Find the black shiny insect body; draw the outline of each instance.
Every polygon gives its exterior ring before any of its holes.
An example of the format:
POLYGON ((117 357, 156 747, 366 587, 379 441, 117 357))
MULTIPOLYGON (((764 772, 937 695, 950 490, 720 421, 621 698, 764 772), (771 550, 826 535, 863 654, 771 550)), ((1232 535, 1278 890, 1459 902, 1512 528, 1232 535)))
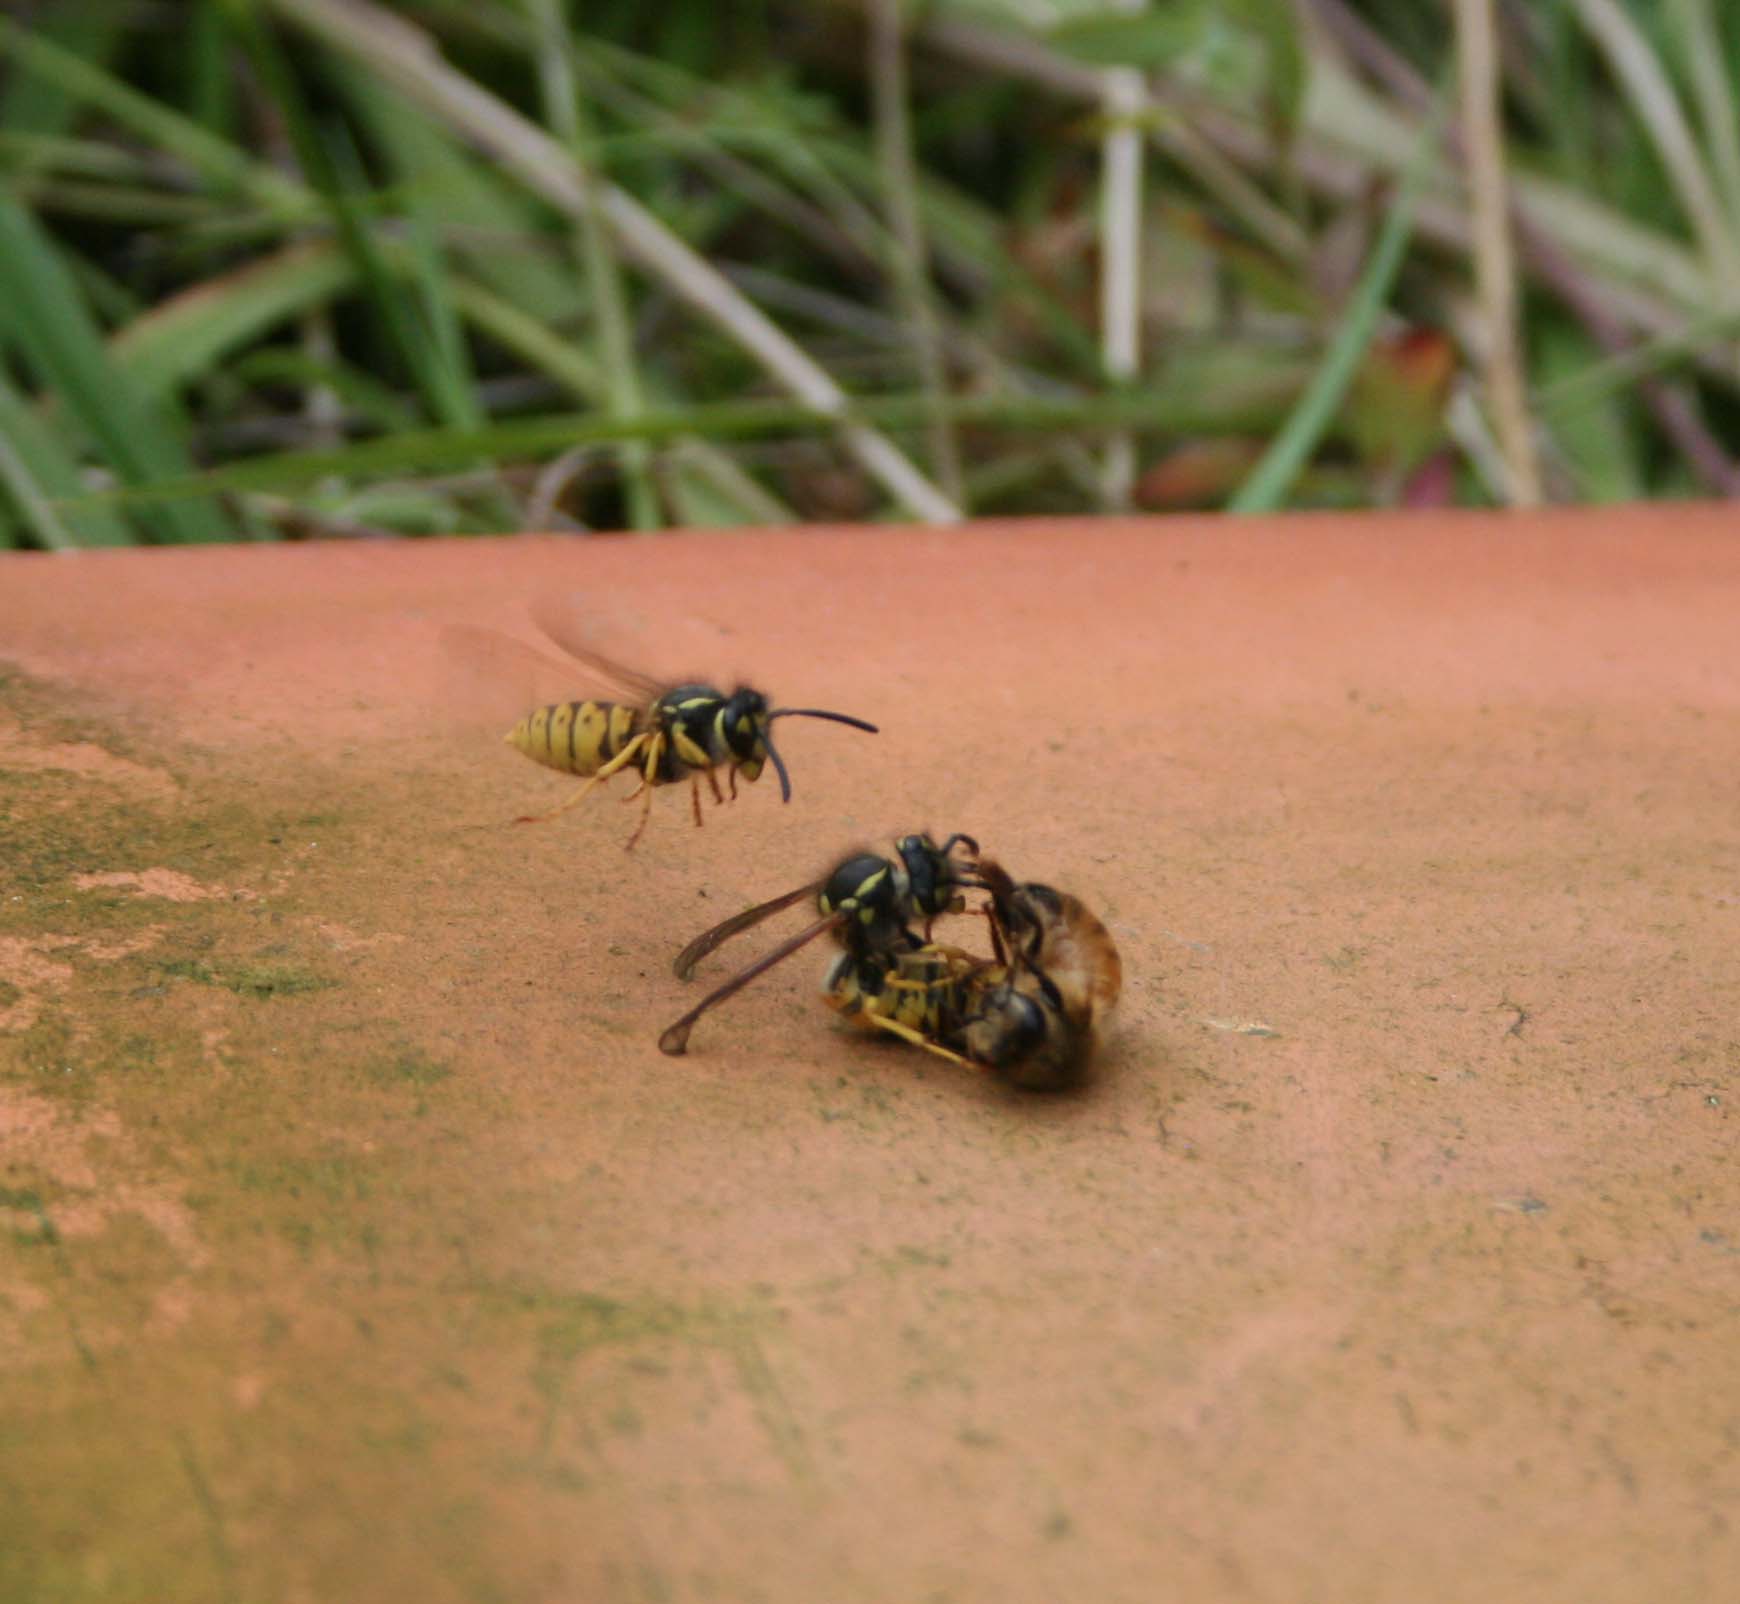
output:
POLYGON ((1078 898, 1038 882, 1016 882, 998 863, 975 858, 967 882, 987 891, 994 958, 985 961, 961 950, 927 944, 904 951, 858 957, 846 952, 831 967, 825 989, 830 1005, 854 1022, 892 1034, 938 1056, 986 1070, 1023 1091, 1062 1091, 1078 1085, 1087 1076, 1105 1021, 1121 991, 1121 961, 1106 926, 1078 898))
POLYGON ((870 962, 842 952, 830 969, 823 991, 830 1006, 854 1024, 892 1035, 949 1061, 987 1071, 1009 1084, 1025 1090, 1058 1091, 1077 1085, 1085 1075, 1094 1041, 1081 1016, 1073 1010, 1062 989, 1041 972, 981 959, 958 949, 927 944, 870 962))
POLYGON ((1121 962, 1105 925, 1076 897, 1038 882, 1018 882, 967 836, 951 836, 940 846, 925 835, 901 837, 891 857, 859 852, 841 861, 827 876, 723 922, 686 947, 673 966, 686 979, 699 961, 731 937, 813 894, 822 917, 728 981, 662 1034, 661 1050, 680 1055, 698 1018, 807 943, 830 932, 842 948, 829 966, 822 990, 829 1005, 854 1024, 893 1036, 953 1062, 980 1068, 1021 1089, 1055 1091, 1078 1085, 1088 1071, 1102 1025, 1121 989, 1121 962), (984 890, 993 951, 989 959, 929 940, 931 923, 943 914, 964 909, 964 889, 984 890))
POLYGON ((920 942, 908 931, 910 946, 874 954, 843 952, 836 957, 824 978, 823 995, 829 1006, 856 1025, 893 1034, 916 1046, 957 1061, 961 1056, 949 1045, 977 1010, 978 993, 1004 976, 1007 971, 956 948, 920 942))
POLYGON ((701 960, 734 936, 812 895, 822 916, 717 989, 660 1036, 661 1050, 674 1055, 685 1051, 689 1032, 701 1015, 822 934, 831 933, 845 950, 841 957, 872 985, 899 956, 919 950, 926 942, 911 926, 922 923, 927 934, 933 920, 962 906, 961 888, 974 884, 959 848, 975 856, 979 847, 972 838, 956 832, 939 845, 927 834, 900 837, 890 858, 863 851, 843 859, 828 875, 742 912, 701 935, 680 952, 672 967, 679 978, 687 979, 701 960))
POLYGON ((1100 1031, 1121 993, 1122 965, 1114 941, 1102 921, 1075 896, 1037 882, 1017 882, 998 864, 983 858, 974 865, 978 881, 990 892, 989 917, 1000 977, 986 979, 955 1038, 965 1055, 1016 1086, 1037 1090, 1061 1090, 1077 1084, 1086 1076, 1100 1031))

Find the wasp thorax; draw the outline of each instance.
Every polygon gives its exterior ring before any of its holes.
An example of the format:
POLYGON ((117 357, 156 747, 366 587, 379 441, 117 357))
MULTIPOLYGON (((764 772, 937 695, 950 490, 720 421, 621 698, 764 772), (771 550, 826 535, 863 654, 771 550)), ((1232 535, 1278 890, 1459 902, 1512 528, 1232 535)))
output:
POLYGON ((876 912, 889 906, 895 890, 892 867, 886 859, 872 854, 861 854, 844 861, 832 872, 817 900, 824 915, 839 912, 876 912))

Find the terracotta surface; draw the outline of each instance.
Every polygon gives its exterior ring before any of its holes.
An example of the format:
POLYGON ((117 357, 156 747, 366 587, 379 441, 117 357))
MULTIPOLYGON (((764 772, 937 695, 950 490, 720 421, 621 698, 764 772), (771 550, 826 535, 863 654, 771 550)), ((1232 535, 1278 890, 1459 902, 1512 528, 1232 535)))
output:
POLYGON ((1099 524, 132 554, 0 560, 0 873, 0 1600, 219 1600, 1654 1601, 1729 1597, 1740 1567, 1740 1209, 1733 1154, 1740 1040, 1740 533, 1732 512, 1664 507, 1618 515, 1099 524), (1085 1095, 1036 1099, 838 1029, 814 996, 824 953, 804 953, 701 1026, 687 1060, 660 1057, 655 1032, 698 995, 667 967, 688 936, 862 844, 921 827, 971 829, 1022 873, 1078 891, 1112 926, 1127 970, 1118 1033, 1085 1095), (682 793, 663 793, 644 845, 621 851, 633 814, 606 796, 541 828, 508 824, 572 785, 502 746, 487 687, 435 647, 445 622, 529 631, 528 602, 573 593, 653 669, 749 675, 782 698, 878 719, 878 739, 815 723, 781 726, 797 795, 782 809, 770 777, 693 830, 682 793))

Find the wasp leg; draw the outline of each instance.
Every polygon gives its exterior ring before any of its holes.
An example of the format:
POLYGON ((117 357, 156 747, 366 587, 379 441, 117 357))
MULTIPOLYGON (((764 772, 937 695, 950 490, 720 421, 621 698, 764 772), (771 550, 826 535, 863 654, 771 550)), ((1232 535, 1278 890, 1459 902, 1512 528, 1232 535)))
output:
POLYGON ((950 1061, 968 1067, 977 1067, 968 1059, 936 1043, 918 1031, 898 1021, 879 1015, 866 1013, 862 1016, 864 1023, 888 1032, 909 1043, 950 1061))
POLYGON ((655 778, 661 762, 667 740, 662 730, 647 737, 647 759, 643 769, 641 790, 645 793, 639 822, 625 846, 625 850, 632 850, 644 831, 649 820, 655 778))
POLYGON ((556 808, 545 814, 517 817, 515 823, 547 822, 576 805, 595 787, 607 780, 633 760, 643 745, 652 738, 644 733, 631 739, 618 754, 602 767, 556 808))
POLYGON ((691 774, 691 788, 692 810, 695 827, 703 827, 703 819, 699 781, 697 777, 691 774))
POLYGON ((704 771, 716 805, 723 805, 725 799, 720 790, 716 776, 713 769, 709 768, 704 771))
POLYGON ((731 800, 735 801, 737 797, 737 774, 738 766, 734 762, 729 772, 729 790, 731 800))

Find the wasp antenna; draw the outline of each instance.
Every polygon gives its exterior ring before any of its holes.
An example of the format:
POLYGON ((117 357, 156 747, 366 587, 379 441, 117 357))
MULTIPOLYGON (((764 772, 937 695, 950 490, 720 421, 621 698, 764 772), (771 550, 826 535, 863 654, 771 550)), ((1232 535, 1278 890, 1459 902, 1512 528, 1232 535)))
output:
POLYGON ((776 771, 780 784, 783 803, 789 803, 791 795, 791 788, 788 771, 770 737, 763 737, 768 756, 776 771))
POLYGON ((879 733, 879 727, 862 719, 832 711, 812 709, 775 709, 768 714, 769 720, 790 716, 801 716, 841 723, 869 733, 879 733))
POLYGON ((736 993, 771 968, 820 935, 844 922, 847 914, 834 913, 819 920, 762 957, 722 985, 662 1032, 659 1039, 660 1051, 672 1056, 681 1056, 686 1050, 689 1034, 701 1016, 736 993))

